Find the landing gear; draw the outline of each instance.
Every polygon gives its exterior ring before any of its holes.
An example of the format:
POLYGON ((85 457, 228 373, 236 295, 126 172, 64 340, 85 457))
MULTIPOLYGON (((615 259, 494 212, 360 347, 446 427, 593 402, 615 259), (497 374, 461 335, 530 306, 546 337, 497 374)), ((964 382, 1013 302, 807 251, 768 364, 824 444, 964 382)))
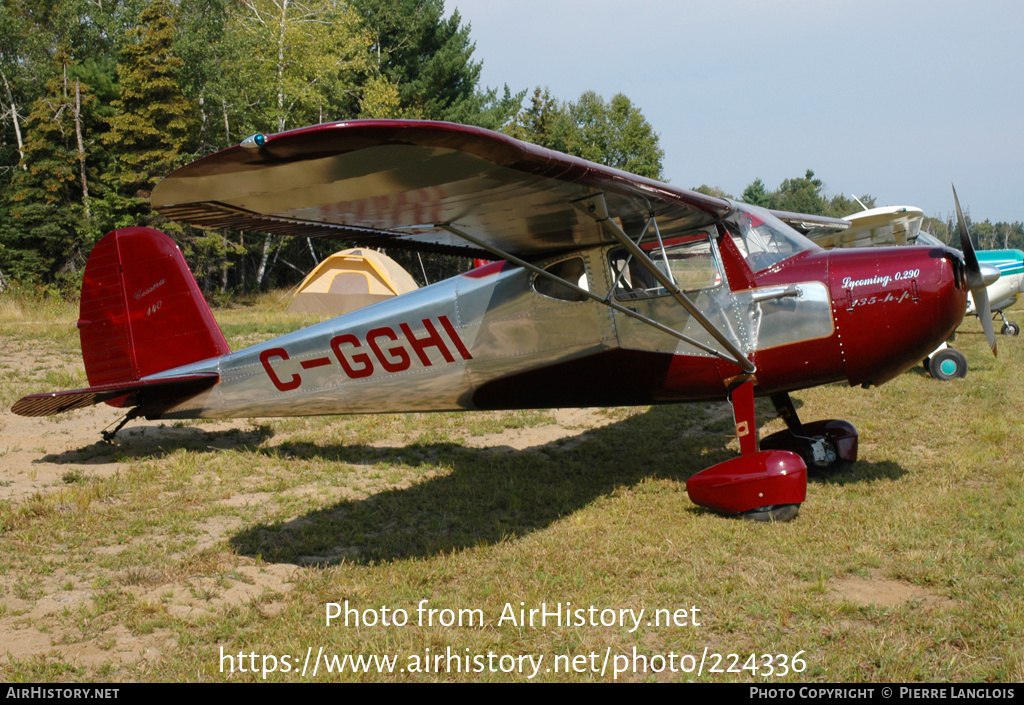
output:
POLYGON ((767 522, 783 522, 791 520, 797 516, 800 504, 786 504, 758 508, 742 513, 741 517, 750 521, 767 522))
POLYGON ((804 460, 809 471, 825 472, 837 469, 841 463, 851 463, 856 460, 858 449, 858 435, 856 429, 846 421, 838 420, 825 420, 805 424, 801 423, 791 399, 787 393, 771 395, 771 399, 780 417, 787 423, 787 429, 767 436, 760 443, 761 449, 774 449, 787 450, 797 453, 804 460))
POLYGON ((946 347, 933 353, 926 361, 926 366, 933 378, 940 380, 946 380, 965 377, 968 367, 966 357, 956 349, 946 347))
POLYGON ((741 456, 710 467, 691 477, 687 482, 687 492, 694 503, 717 511, 756 521, 787 521, 793 519, 806 496, 807 466, 799 455, 788 450, 758 450, 754 420, 753 380, 747 380, 732 389, 731 393, 737 434, 740 442, 741 456))
POLYGON ((997 317, 1001 319, 1003 323, 1001 330, 1001 334, 1009 336, 1017 336, 1020 332, 1020 326, 1006 318, 1004 311, 1001 310, 994 313, 993 320, 997 317))
POLYGON ((113 443, 114 438, 118 431, 128 423, 141 415, 140 411, 141 407, 134 407, 124 416, 113 430, 105 430, 101 431, 101 435, 104 442, 109 443, 113 443))

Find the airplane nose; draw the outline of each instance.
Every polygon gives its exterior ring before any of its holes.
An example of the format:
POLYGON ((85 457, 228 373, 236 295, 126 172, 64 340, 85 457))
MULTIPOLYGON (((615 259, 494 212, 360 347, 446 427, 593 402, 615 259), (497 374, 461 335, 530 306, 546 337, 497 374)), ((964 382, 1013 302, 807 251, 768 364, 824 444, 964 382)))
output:
POLYGON ((947 248, 902 247, 834 250, 829 253, 829 274, 835 324, 845 371, 851 385, 880 384, 919 363, 948 338, 960 323, 966 310, 966 283, 959 254, 947 248))
POLYGON ((988 264, 981 264, 980 269, 983 281, 986 287, 994 283, 1001 277, 1001 273, 998 268, 988 264))

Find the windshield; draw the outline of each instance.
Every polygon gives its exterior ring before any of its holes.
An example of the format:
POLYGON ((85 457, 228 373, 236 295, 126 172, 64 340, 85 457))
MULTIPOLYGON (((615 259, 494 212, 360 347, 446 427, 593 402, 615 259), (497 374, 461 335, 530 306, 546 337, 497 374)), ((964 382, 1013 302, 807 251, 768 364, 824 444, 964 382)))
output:
POLYGON ((943 242, 937 238, 927 233, 920 232, 915 240, 915 244, 925 246, 938 246, 947 247, 946 243, 943 242))
POLYGON ((817 245, 777 218, 764 209, 742 203, 734 203, 735 209, 727 218, 729 229, 735 243, 754 272, 758 272, 799 252, 820 249, 817 245))

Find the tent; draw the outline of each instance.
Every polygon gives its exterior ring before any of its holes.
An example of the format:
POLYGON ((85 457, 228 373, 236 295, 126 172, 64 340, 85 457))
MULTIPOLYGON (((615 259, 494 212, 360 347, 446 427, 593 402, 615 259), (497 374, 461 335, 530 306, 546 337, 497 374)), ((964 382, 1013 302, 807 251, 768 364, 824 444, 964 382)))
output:
POLYGON ((300 284, 287 310, 293 312, 340 315, 419 288, 406 270, 386 255, 367 249, 350 249, 337 252, 324 259, 300 284))

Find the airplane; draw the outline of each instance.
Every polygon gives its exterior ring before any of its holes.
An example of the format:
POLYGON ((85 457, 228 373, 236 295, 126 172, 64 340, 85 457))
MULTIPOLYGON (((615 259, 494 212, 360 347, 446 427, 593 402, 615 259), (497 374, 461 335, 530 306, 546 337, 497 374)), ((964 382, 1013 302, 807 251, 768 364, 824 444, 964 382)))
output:
MULTIPOLYGON (((765 210, 619 171, 476 127, 431 121, 363 120, 325 124, 274 134, 259 134, 177 170, 155 187, 150 204, 164 217, 191 225, 343 240, 363 246, 402 247, 495 260, 472 271, 239 351, 230 351, 179 249, 169 237, 147 226, 116 230, 97 242, 86 264, 78 325, 89 388, 24 396, 11 409, 20 415, 44 416, 102 402, 130 410, 111 435, 133 418, 172 419, 634 405, 729 399, 741 455, 700 471, 686 481, 691 501, 715 512, 763 521, 789 521, 805 500, 808 467, 824 469, 857 459, 858 433, 841 419, 802 423, 789 394, 799 389, 841 381, 864 386, 880 384, 909 368, 953 332, 963 317, 968 289, 984 292, 980 269, 963 227, 964 256, 945 246, 824 251, 765 210), (754 396, 768 396, 788 427, 757 441, 754 396)), ((812 221, 842 226, 837 220, 807 216, 812 221)))
MULTIPOLYGON (((1016 337, 1020 332, 1020 325, 1005 318, 1005 311, 1019 301, 1024 287, 1024 251, 1017 249, 977 251, 979 261, 983 268, 987 265, 997 268, 1000 272, 1000 278, 993 284, 989 285, 990 308, 993 314, 998 316, 1002 321, 1001 334, 1016 337)), ((968 315, 979 315, 977 307, 972 298, 969 298, 968 315)))
MULTIPOLYGON (((1017 336, 1020 332, 1020 325, 1006 318, 1005 311, 1018 302, 1024 289, 1024 251, 1017 249, 1000 249, 996 250, 978 250, 976 254, 983 271, 988 271, 987 279, 994 279, 988 285, 988 291, 991 313, 1002 320, 1001 334, 1009 336, 1017 336), (999 277, 993 277, 992 268, 998 271, 999 277)), ((932 245, 936 243, 943 244, 938 238, 926 233, 921 233, 918 237, 918 243, 932 245)), ((977 316, 978 312, 972 296, 968 296, 967 315, 977 316)))
MULTIPOLYGON (((871 247, 912 244, 938 246, 946 245, 937 238, 920 230, 925 215, 921 209, 910 206, 888 206, 868 209, 862 202, 863 211, 845 216, 842 220, 849 221, 849 228, 841 229, 802 222, 799 217, 790 218, 788 222, 819 245, 828 249, 835 247, 871 247)), ((1000 317, 1003 322, 1001 333, 1005 335, 1018 335, 1019 325, 1006 319, 1004 311, 1018 301, 1024 281, 1024 253, 1019 250, 976 251, 987 289, 991 314, 1000 317)), ((944 380, 965 377, 968 368, 967 359, 962 353, 944 343, 923 359, 923 365, 935 379, 944 380)), ((968 294, 966 315, 978 316, 973 296, 968 294)))
MULTIPOLYGON (((924 216, 922 209, 906 206, 891 206, 868 209, 844 217, 852 226, 838 236, 823 233, 820 237, 812 237, 818 245, 828 248, 834 246, 902 245, 911 244, 944 245, 939 239, 926 232, 920 231, 924 216)), ((1000 332, 1004 335, 1015 336, 1021 331, 1019 325, 1005 318, 1005 311, 1019 300, 1024 284, 1024 251, 1017 249, 997 249, 993 250, 978 250, 976 254, 988 281, 988 291, 991 313, 1000 318, 1003 324, 1000 332)), ((977 316, 977 308, 974 304, 973 297, 968 296, 967 315, 977 316)))
POLYGON ((819 245, 827 249, 839 247, 894 246, 914 244, 919 236, 924 214, 921 209, 909 206, 887 206, 868 209, 861 204, 864 210, 846 216, 842 219, 850 224, 848 228, 837 230, 818 228, 811 224, 804 228, 797 224, 797 229, 805 234, 819 245))

